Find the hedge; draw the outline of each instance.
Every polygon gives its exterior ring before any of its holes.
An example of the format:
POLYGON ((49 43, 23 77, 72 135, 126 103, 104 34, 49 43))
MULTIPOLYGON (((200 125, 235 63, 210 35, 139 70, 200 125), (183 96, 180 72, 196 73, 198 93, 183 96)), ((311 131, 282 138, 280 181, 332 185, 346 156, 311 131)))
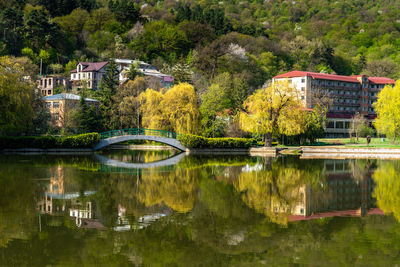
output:
POLYGON ((249 148, 253 146, 257 146, 257 142, 256 139, 248 138, 207 138, 195 135, 182 134, 184 135, 178 135, 178 139, 182 145, 188 148, 249 148))
POLYGON ((49 136, 32 136, 14 137, 4 136, 0 137, 0 149, 6 149, 29 148, 39 148, 43 149, 48 148, 90 148, 99 142, 101 136, 97 133, 88 133, 74 136, 59 137, 49 136))

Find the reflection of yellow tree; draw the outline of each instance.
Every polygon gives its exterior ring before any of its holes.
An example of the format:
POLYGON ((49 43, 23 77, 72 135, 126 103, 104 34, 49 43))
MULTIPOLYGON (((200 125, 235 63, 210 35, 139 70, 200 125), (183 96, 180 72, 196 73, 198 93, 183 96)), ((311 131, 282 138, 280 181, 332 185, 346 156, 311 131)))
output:
POLYGON ((147 206, 150 206, 164 203, 175 211, 182 212, 187 212, 192 209, 196 195, 197 182, 193 171, 183 169, 179 169, 174 172, 162 173, 155 173, 151 172, 148 174, 143 175, 143 178, 139 187, 138 199, 147 206))
POLYGON ((293 168, 274 168, 270 170, 265 170, 258 172, 248 172, 242 173, 234 184, 235 187, 238 191, 243 192, 242 199, 248 206, 254 209, 258 212, 263 213, 269 217, 272 221, 283 224, 287 224, 287 214, 291 212, 295 204, 300 200, 301 188, 304 184, 301 178, 301 170, 293 168))
POLYGON ((373 196, 376 198, 378 207, 382 209, 385 212, 392 212, 398 221, 400 221, 400 166, 399 162, 391 162, 382 162, 374 174, 373 177, 376 183, 376 185, 373 196))

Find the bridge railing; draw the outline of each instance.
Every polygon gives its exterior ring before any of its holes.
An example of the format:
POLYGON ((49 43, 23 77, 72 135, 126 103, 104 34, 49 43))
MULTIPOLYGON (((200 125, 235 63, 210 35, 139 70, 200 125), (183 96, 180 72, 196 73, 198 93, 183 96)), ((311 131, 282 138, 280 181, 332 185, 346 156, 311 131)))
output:
POLYGON ((156 136, 169 138, 176 139, 180 134, 163 130, 154 129, 136 128, 128 128, 126 129, 121 129, 108 131, 101 133, 100 132, 101 138, 102 139, 104 139, 117 136, 132 135, 137 135, 156 136))

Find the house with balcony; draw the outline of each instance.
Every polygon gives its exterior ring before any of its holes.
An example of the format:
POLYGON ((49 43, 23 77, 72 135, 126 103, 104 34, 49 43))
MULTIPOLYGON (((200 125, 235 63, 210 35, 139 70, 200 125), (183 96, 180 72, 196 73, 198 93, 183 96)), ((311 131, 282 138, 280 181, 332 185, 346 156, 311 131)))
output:
POLYGON ((71 81, 72 90, 77 91, 83 88, 89 88, 87 89, 97 90, 104 75, 106 71, 105 68, 109 62, 78 62, 76 69, 71 71, 71 77, 70 81, 71 81))

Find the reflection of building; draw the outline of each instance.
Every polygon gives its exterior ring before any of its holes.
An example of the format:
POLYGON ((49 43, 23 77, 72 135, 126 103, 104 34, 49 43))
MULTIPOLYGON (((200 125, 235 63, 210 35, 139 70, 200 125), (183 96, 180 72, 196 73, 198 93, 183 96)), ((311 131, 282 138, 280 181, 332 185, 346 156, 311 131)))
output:
POLYGON ((371 176, 371 172, 367 169, 361 176, 356 178, 349 165, 350 161, 346 160, 325 160, 325 169, 327 176, 325 182, 320 184, 318 189, 314 189, 309 185, 305 185, 299 188, 300 200, 292 209, 290 220, 299 220, 337 216, 363 216, 367 214, 381 214, 382 212, 376 208, 376 201, 372 194, 375 185, 371 176))
POLYGON ((302 71, 293 71, 273 77, 273 81, 278 81, 286 78, 295 88, 298 92, 301 100, 307 108, 313 108, 316 102, 315 97, 321 98, 324 97, 331 100, 333 104, 328 111, 328 124, 326 130, 327 137, 339 137, 348 136, 348 130, 350 126, 352 116, 358 112, 371 120, 375 118, 376 114, 372 105, 377 99, 378 92, 384 88, 386 84, 394 85, 395 81, 393 79, 382 77, 369 77, 365 75, 349 76, 335 75, 302 71))
MULTIPOLYGON (((80 96, 78 95, 66 93, 62 93, 60 94, 43 97, 43 99, 46 103, 46 105, 50 112, 51 116, 51 121, 54 126, 59 127, 63 127, 66 122, 66 117, 69 111, 73 110, 78 108, 79 104, 80 96)), ((85 98, 85 101, 88 106, 92 106, 93 105, 97 107, 100 101, 89 98, 85 98)))
POLYGON ((52 214, 58 212, 64 212, 66 207, 64 202, 56 200, 58 199, 53 196, 64 194, 65 187, 64 184, 64 174, 63 167, 59 166, 51 170, 50 177, 50 181, 47 187, 44 198, 37 203, 37 208, 40 212, 52 214))

